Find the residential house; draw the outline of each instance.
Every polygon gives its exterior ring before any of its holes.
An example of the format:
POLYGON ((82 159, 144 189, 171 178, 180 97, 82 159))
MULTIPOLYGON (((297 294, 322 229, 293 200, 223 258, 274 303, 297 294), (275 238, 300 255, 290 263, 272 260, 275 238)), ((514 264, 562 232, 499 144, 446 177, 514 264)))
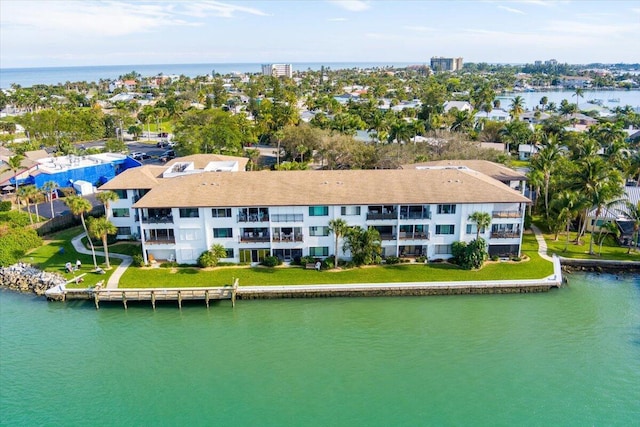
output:
MULTIPOLYGON (((182 263, 195 263, 200 254, 215 244, 222 244, 228 254, 223 261, 257 263, 270 255, 289 261, 304 256, 326 258, 332 254, 336 240, 329 230, 329 220, 343 218, 350 226, 373 227, 380 233, 383 256, 425 256, 431 259, 452 257, 452 244, 457 241, 470 241, 476 237, 476 225, 467 218, 475 211, 489 212, 492 217, 491 225, 481 232, 481 236, 487 239, 490 253, 494 255, 520 254, 525 207, 530 201, 522 194, 483 174, 463 167, 436 167, 425 169, 318 171, 273 171, 228 173, 203 170, 198 173, 183 173, 170 167, 161 173, 157 168, 145 167, 123 173, 100 188, 124 192, 127 197, 112 205, 114 220, 121 215, 128 215, 131 231, 141 238, 144 259, 170 259, 182 263)), ((350 253, 339 252, 338 257, 350 258, 350 253)))

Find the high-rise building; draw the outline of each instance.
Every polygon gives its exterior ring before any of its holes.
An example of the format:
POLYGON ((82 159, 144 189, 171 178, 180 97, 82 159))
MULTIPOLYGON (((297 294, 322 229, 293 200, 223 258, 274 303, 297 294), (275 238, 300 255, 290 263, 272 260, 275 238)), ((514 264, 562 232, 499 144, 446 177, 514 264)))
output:
POLYGON ((430 62, 432 70, 436 72, 441 71, 457 71, 462 70, 463 64, 463 58, 461 57, 454 58, 436 57, 432 57, 430 62))
POLYGON ((292 64, 262 64, 262 71, 263 75, 276 77, 285 76, 291 78, 292 76, 292 64))

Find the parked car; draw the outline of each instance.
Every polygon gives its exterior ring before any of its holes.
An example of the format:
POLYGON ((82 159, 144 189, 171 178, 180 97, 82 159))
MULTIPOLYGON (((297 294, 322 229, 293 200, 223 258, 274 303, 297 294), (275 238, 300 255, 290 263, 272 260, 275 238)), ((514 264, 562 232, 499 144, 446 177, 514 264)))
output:
POLYGON ((160 138, 166 138, 168 137, 168 133, 166 132, 162 132, 157 134, 157 136, 160 138))
POLYGON ((160 156, 160 160, 164 163, 175 158, 176 156, 175 151, 173 150, 167 150, 160 156))
POLYGON ((140 160, 139 161, 150 158, 150 156, 143 152, 134 152, 130 154, 130 157, 136 160, 140 160))

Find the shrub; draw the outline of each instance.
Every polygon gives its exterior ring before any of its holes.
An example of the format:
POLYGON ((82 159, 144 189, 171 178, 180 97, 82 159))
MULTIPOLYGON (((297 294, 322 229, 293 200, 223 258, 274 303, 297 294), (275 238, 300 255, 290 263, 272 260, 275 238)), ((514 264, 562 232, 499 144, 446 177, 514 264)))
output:
POLYGON ((42 244, 41 238, 37 235, 36 231, 30 228, 5 228, 0 233, 0 265, 7 266, 15 263, 29 250, 37 247, 42 244))
POLYGON ((499 259, 500 259, 498 255, 493 255, 491 258, 492 261, 499 261, 499 259))
POLYGON ((395 256, 389 256, 385 258, 386 264, 390 265, 397 264, 401 262, 400 258, 395 256))
POLYGON ((480 268, 487 257, 486 249, 487 245, 484 239, 481 238, 472 240, 468 245, 466 242, 454 242, 452 246, 452 252, 453 256, 452 261, 463 268, 468 270, 480 268))
POLYGON ((418 256, 420 257, 416 257, 415 261, 418 263, 423 263, 427 261, 427 260, 426 256, 418 256))
POLYGON ((530 229, 531 227, 532 222, 532 218, 530 214, 526 213, 525 212, 524 224, 524 228, 526 229, 530 229))
POLYGON ((9 223, 13 227, 22 227, 26 226, 30 224, 29 215, 24 212, 15 210, 11 210, 6 212, 0 212, 0 222, 5 222, 9 223))
POLYGON ((513 256, 509 258, 512 260, 510 261, 519 262, 522 260, 521 257, 517 256, 513 256))
POLYGON ((202 268, 212 267, 216 266, 218 261, 217 259, 211 251, 205 251, 198 257, 197 261, 197 265, 202 268))
POLYGON ((160 267, 165 268, 176 268, 179 266, 177 262, 173 261, 168 261, 160 264, 160 267))
POLYGON ((11 201, 0 201, 0 212, 6 212, 11 210, 12 205, 11 201))
POLYGON ((332 257, 328 257, 324 259, 321 264, 321 269, 332 269, 334 266, 333 259, 332 257))
POLYGON ((266 257, 265 257, 261 264, 267 267, 275 267, 282 264, 282 262, 278 257, 274 256, 268 256, 266 257))
POLYGON ((142 255, 140 254, 134 254, 132 258, 132 265, 135 267, 142 267, 144 264, 144 259, 142 255))

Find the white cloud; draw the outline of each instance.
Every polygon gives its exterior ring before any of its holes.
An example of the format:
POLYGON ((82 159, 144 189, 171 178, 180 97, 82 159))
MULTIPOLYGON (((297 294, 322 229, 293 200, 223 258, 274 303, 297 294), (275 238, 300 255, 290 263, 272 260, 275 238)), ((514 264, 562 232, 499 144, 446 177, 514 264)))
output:
POLYGON ((268 16, 268 14, 258 9, 215 1, 208 1, 192 2, 186 2, 182 4, 184 6, 186 15, 197 17, 205 17, 209 15, 228 18, 233 17, 234 13, 244 13, 261 16, 268 16))
POLYGON ((521 11, 521 10, 505 6, 500 5, 498 8, 506 11, 512 13, 521 14, 525 14, 525 12, 521 11))
POLYGON ((354 12, 358 12, 366 10, 370 8, 369 3, 361 0, 330 0, 330 4, 331 3, 339 7, 348 11, 354 12))

